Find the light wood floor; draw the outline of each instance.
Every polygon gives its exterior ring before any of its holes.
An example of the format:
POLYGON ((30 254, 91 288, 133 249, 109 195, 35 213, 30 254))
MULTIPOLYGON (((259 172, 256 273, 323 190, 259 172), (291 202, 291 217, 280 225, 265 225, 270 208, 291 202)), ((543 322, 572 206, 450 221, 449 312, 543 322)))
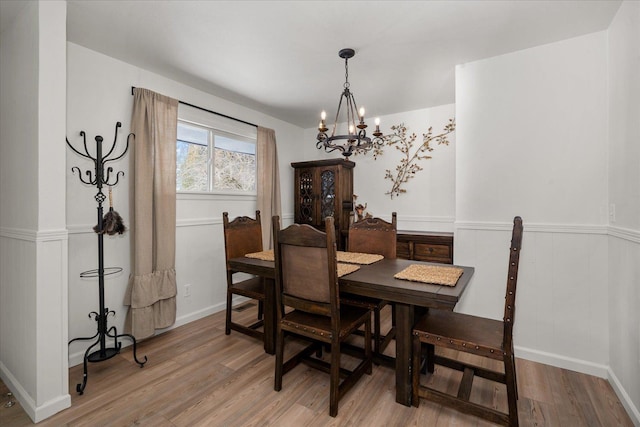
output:
MULTIPOLYGON (((395 402, 393 370, 375 365, 372 376, 366 376, 340 401, 338 417, 332 419, 328 414, 328 374, 300 365, 284 376, 282 392, 273 391, 274 357, 266 354, 259 342, 236 332, 227 337, 224 333, 224 313, 221 312, 141 342, 138 351, 138 357, 147 356, 149 360, 143 369, 134 364, 130 348, 109 360, 89 365, 88 383, 82 397, 74 391, 82 376, 82 365, 69 369, 69 392, 72 397, 72 407, 38 424, 42 426, 255 426, 271 425, 284 426, 487 426, 491 424, 423 400, 419 408, 402 406, 395 402)), ((518 358, 519 416, 521 426, 629 426, 633 425, 609 384, 602 379, 524 360, 518 358)), ((475 383, 472 400, 506 410, 505 387, 479 379, 475 383)), ((33 425, 19 404, 5 409, 7 387, 0 382, 0 425, 7 427, 33 425)), ((436 366, 436 374, 428 381, 450 390, 457 372, 436 366)), ((254 318, 257 307, 252 306, 234 314, 234 319, 254 318)), ((286 348, 290 352, 302 344, 288 339, 286 348)))

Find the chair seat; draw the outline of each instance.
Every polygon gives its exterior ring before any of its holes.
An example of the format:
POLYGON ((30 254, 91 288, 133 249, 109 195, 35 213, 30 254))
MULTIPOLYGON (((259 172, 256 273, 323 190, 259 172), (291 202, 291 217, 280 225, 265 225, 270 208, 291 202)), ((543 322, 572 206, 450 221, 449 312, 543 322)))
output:
POLYGON ((254 299, 260 300, 264 300, 264 285, 263 281, 261 277, 254 277, 249 279, 235 283, 230 288, 234 294, 240 295, 254 299))
POLYGON ((470 352, 498 360, 502 360, 504 352, 502 347, 504 323, 500 321, 454 312, 434 309, 430 309, 418 322, 413 329, 413 335, 417 336, 424 342, 461 351, 470 352))
MULTIPOLYGON (((323 341, 330 342, 332 337, 331 326, 331 318, 327 316, 319 315, 308 313, 298 310, 294 310, 283 317, 281 321, 282 329, 294 332, 298 334, 323 341)), ((368 309, 350 307, 345 309, 340 308, 340 340, 346 337, 355 330, 367 320, 371 314, 368 309)))

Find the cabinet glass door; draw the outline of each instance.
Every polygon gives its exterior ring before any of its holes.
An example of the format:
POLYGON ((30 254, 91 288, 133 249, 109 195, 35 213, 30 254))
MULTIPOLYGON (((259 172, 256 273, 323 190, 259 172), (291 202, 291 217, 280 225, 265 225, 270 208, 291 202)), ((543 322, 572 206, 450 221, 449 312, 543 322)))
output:
POLYGON ((328 216, 334 216, 335 210, 335 172, 332 170, 323 170, 320 177, 321 187, 321 193, 320 197, 321 203, 321 222, 328 216))
POLYGON ((300 213, 299 222, 313 224, 314 222, 314 178, 313 170, 302 170, 299 175, 299 183, 300 213))

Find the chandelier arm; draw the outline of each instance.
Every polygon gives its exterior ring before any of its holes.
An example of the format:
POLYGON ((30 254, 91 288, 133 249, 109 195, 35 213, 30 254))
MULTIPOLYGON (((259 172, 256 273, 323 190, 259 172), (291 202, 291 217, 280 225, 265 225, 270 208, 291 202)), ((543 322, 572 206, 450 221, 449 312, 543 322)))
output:
POLYGON ((355 126, 354 111, 355 105, 354 107, 353 93, 349 92, 347 100, 347 129, 350 136, 353 128, 354 134, 355 132, 355 126))
POLYGON ((342 105, 343 97, 346 97, 344 93, 348 91, 348 89, 344 89, 346 90, 341 93, 339 100, 339 102, 335 117, 332 131, 331 136, 333 137, 336 133, 339 117, 340 112, 342 105))

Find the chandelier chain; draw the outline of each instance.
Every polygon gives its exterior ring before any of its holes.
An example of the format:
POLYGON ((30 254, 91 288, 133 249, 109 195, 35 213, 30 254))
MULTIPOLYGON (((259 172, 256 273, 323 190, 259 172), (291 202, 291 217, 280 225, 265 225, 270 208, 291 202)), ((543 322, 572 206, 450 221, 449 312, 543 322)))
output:
POLYGON ((347 89, 350 87, 350 84, 348 80, 348 58, 345 58, 345 82, 343 86, 346 90, 347 89))

